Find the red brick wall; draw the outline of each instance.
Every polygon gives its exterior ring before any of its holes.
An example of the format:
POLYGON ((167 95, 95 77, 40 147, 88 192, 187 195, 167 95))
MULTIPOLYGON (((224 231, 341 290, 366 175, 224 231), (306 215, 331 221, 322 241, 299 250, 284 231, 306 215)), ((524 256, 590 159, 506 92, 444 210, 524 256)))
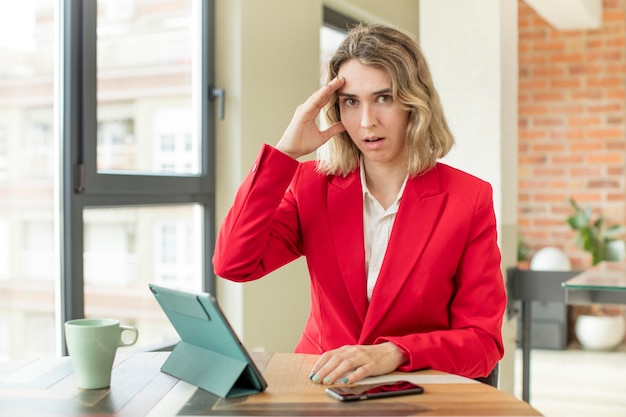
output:
POLYGON ((591 264, 591 257, 575 246, 574 234, 565 222, 565 218, 572 213, 568 200, 572 196, 583 206, 589 206, 606 217, 608 224, 617 223, 626 224, 626 152, 626 0, 603 0, 603 25, 596 30, 556 31, 522 0, 519 0, 519 211, 518 229, 532 252, 546 246, 556 246, 566 251, 575 269, 587 267, 591 264))

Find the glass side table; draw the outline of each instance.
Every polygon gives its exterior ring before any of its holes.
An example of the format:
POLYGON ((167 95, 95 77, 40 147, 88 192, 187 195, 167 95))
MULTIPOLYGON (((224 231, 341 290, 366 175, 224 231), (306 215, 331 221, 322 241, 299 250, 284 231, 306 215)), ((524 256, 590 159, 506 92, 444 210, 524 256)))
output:
POLYGON ((562 285, 565 291, 566 303, 574 305, 605 304, 626 304, 626 262, 602 262, 564 282, 562 285))

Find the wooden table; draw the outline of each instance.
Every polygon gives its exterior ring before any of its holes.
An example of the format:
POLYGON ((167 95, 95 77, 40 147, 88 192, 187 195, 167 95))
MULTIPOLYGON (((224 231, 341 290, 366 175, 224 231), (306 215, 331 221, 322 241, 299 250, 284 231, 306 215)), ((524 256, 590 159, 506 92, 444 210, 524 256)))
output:
POLYGON ((269 383, 266 392, 239 399, 223 399, 161 372, 160 368, 169 352, 118 352, 113 372, 110 388, 98 390, 77 390, 70 358, 55 358, 0 364, 0 417, 77 416, 107 416, 152 417, 234 415, 292 416, 297 415, 335 416, 411 415, 428 416, 537 416, 542 415, 528 404, 488 385, 457 376, 434 371, 400 373, 369 379, 373 381, 403 378, 424 385, 425 393, 420 395, 346 403, 342 403, 327 396, 324 392, 325 386, 313 384, 308 378, 309 371, 318 356, 287 353, 252 353, 253 358, 269 383))

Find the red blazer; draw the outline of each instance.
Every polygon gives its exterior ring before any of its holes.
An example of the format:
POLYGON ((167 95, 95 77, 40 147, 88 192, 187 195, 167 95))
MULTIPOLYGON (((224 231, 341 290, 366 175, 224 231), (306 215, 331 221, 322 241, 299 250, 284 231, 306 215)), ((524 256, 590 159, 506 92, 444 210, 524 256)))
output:
POLYGON ((265 144, 251 171, 242 184, 218 234, 213 261, 216 275, 241 282, 257 279, 301 256, 306 256, 311 282, 311 312, 295 352, 319 354, 349 344, 376 344, 391 340, 407 354, 409 362, 398 369, 403 371, 431 368, 474 378, 488 375, 503 355, 501 329, 506 300, 497 240, 491 188, 488 183, 456 169, 440 163, 427 173, 408 180, 402 197, 380 273, 370 301, 367 300, 364 245, 362 192, 358 168, 346 177, 320 175, 311 161, 301 163, 265 144))

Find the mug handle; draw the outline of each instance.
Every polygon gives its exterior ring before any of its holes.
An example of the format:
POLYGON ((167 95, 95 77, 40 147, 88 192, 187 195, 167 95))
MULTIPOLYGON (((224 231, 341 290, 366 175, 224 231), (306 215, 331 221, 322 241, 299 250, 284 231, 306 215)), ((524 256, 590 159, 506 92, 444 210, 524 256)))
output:
POLYGON ((138 338, 138 329, 132 326, 124 325, 119 324, 120 332, 119 346, 130 346, 136 343, 136 342, 138 338), (128 342, 123 341, 121 336, 124 331, 128 331, 134 334, 134 336, 132 340, 128 342))

